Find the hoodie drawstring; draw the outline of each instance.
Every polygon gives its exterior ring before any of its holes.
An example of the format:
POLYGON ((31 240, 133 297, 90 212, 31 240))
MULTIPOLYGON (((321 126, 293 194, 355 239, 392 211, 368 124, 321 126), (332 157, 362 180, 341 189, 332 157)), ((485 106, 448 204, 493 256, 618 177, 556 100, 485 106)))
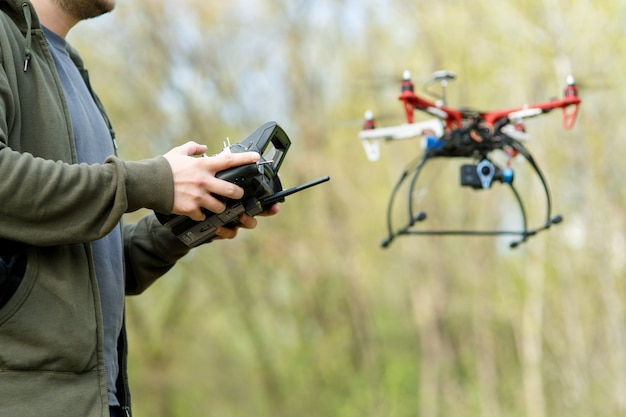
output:
POLYGON ((28 71, 28 65, 31 58, 31 40, 32 18, 31 11, 28 3, 23 3, 22 6, 23 13, 26 21, 27 26, 26 37, 25 53, 24 66, 24 72, 28 71))

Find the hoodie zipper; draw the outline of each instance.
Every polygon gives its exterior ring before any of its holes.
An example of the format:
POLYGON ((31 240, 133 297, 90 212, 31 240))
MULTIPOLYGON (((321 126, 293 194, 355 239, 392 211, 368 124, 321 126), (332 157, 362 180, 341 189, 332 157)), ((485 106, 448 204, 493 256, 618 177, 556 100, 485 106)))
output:
POLYGON ((118 355, 119 371, 117 384, 117 396, 121 407, 124 411, 126 417, 131 417, 132 414, 130 408, 131 402, 130 389, 128 381, 127 368, 127 339, 125 321, 124 319, 118 340, 118 355))

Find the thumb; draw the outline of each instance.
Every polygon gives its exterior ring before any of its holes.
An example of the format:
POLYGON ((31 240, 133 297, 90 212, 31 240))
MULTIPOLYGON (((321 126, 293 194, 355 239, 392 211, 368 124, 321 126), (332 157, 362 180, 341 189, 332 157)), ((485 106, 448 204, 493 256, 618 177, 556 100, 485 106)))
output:
POLYGON ((191 156, 200 155, 205 153, 207 149, 207 145, 201 145, 193 141, 190 141, 186 143, 171 150, 173 152, 180 155, 191 156))

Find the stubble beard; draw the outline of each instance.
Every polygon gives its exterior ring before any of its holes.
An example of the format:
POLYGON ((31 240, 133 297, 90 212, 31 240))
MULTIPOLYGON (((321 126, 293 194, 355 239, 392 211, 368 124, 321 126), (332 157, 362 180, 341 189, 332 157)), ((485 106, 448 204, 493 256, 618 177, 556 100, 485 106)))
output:
POLYGON ((58 5, 69 14, 79 20, 83 20, 93 18, 112 11, 115 5, 115 0, 54 0, 58 5))

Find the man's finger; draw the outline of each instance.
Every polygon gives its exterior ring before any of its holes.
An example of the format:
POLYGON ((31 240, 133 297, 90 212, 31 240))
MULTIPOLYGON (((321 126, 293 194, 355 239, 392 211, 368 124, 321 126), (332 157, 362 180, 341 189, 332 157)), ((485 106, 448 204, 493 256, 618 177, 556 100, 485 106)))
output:
POLYGON ((232 167, 254 163, 260 159, 260 155, 256 152, 244 152, 242 153, 223 153, 211 157, 203 161, 211 172, 216 173, 232 167))
POLYGON ((208 146, 199 144, 193 141, 188 142, 175 148, 174 149, 181 155, 190 156, 201 155, 205 153, 208 146))

